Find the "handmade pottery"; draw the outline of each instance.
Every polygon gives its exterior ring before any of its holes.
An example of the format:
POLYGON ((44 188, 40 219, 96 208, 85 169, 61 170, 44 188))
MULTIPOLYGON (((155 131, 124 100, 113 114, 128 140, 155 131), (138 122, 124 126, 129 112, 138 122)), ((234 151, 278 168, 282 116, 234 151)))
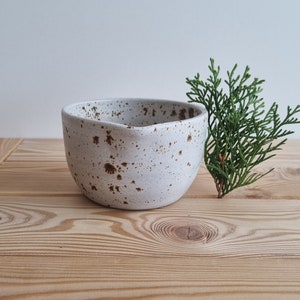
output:
POLYGON ((96 202, 107 207, 135 210, 150 209, 165 206, 179 199, 189 188, 196 176, 202 159, 207 130, 207 112, 201 105, 175 101, 152 99, 127 99, 121 98, 77 103, 66 106, 62 110, 63 129, 66 157, 71 174, 84 195, 96 202))

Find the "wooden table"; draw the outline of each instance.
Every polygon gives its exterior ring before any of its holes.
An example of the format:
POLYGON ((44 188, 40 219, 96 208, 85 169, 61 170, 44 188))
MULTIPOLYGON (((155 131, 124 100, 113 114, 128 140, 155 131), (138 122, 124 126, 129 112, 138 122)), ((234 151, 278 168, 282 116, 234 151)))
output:
POLYGON ((14 139, 0 139, 0 299, 193 299, 300 299, 300 140, 290 140, 276 156, 259 167, 261 171, 274 166, 274 171, 253 185, 236 190, 221 200, 217 199, 212 181, 204 166, 190 189, 183 198, 174 204, 164 208, 146 211, 121 211, 102 207, 81 196, 67 168, 62 140, 14 139))

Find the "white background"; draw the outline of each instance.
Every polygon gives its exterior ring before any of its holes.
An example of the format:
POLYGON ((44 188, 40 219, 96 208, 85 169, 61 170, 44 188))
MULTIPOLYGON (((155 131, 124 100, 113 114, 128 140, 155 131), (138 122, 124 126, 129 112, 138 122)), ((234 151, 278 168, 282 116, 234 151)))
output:
MULTIPOLYGON (((186 92, 190 89, 185 82, 186 77, 193 77, 198 71, 205 80, 208 74, 209 57, 213 57, 225 72, 237 62, 241 73, 246 65, 250 66, 252 75, 266 80, 263 94, 267 107, 276 100, 280 106, 280 114, 284 114, 287 105, 294 106, 300 102, 300 0, 253 0, 249 1, 235 0, 218 1, 188 0, 0 0, 0 137, 62 137, 60 110, 64 105, 75 102, 108 97, 139 97, 173 99, 186 101, 186 92)), ((291 128, 296 132, 289 138, 300 138, 300 124, 291 128)))

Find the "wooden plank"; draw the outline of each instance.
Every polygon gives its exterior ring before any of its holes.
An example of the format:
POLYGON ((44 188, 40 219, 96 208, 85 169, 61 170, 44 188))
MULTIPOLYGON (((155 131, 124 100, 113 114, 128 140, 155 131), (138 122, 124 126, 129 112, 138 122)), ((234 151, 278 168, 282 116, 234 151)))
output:
MULTIPOLYGON (((0 195, 41 195, 78 194, 79 190, 75 184, 67 167, 64 154, 63 145, 61 140, 50 140, 48 144, 46 140, 31 140, 23 142, 15 152, 10 156, 9 160, 2 164, 0 170, 0 195)), ((283 155, 271 159, 260 165, 257 169, 258 172, 265 172, 271 168, 276 168, 273 172, 251 185, 236 190, 225 197, 244 199, 249 199, 258 198, 265 199, 269 198, 276 199, 284 198, 289 199, 298 199, 300 194, 300 160, 297 148, 300 144, 293 141, 289 147, 289 152, 283 155)), ((213 180, 205 167, 203 163, 198 176, 184 197, 207 198, 216 198, 216 193, 213 180)))
POLYGON ((278 158, 283 158, 287 157, 289 158, 293 157, 298 160, 300 159, 300 140, 294 139, 288 139, 284 145, 282 145, 281 150, 277 151, 276 154, 278 158))
POLYGON ((136 300, 147 299, 151 300, 168 299, 172 300, 183 299, 201 299, 250 300, 254 299, 265 300, 298 300, 300 296, 299 273, 300 261, 293 259, 266 259, 262 262, 261 258, 211 258, 207 259, 184 257, 179 258, 165 257, 136 257, 112 257, 90 256, 82 258, 75 257, 29 256, 19 257, 5 256, 0 258, 0 269, 1 273, 0 292, 1 299, 27 300, 44 299, 52 300, 61 299, 129 299, 136 300))
MULTIPOLYGON (((0 169, 0 195, 41 195, 78 194, 79 190, 76 185, 68 169, 66 162, 27 162, 29 161, 19 162, 11 161, 8 163, 3 163, 0 169)), ((223 199, 231 198, 248 199, 258 198, 263 199, 269 198, 274 199, 286 198, 287 199, 298 199, 300 194, 300 164, 291 161, 281 163, 277 161, 275 170, 255 183, 246 187, 238 188, 223 199)), ((204 166, 192 185, 185 195, 185 197, 204 198, 216 198, 216 193, 213 181, 204 166)))
POLYGON ((10 161, 2 163, 0 170, 0 195, 62 195, 79 194, 79 190, 70 173, 66 161, 61 162, 59 161, 55 162, 25 161, 10 161))
MULTIPOLYGON (((9 161, 2 164, 0 170, 0 195, 71 195, 80 193, 70 173, 66 161, 49 162, 51 161, 9 161)), ((300 162, 289 160, 277 161, 275 170, 255 183, 251 185, 237 189, 224 198, 251 199, 255 198, 266 199, 299 199, 300 191, 300 162)), ((185 195, 185 197, 200 198, 216 198, 216 194, 214 182, 203 165, 195 181, 185 195)), ((269 169, 265 163, 263 171, 269 169)))
POLYGON ((0 164, 8 158, 11 153, 15 150, 22 141, 22 139, 4 138, 0 138, 0 164))
POLYGON ((230 199, 223 201, 208 199, 196 199, 184 198, 172 205, 157 210, 141 211, 124 211, 105 208, 90 201, 83 196, 63 197, 0 197, 1 211, 0 243, 1 247, 0 256, 14 255, 21 256, 31 255, 40 256, 48 255, 55 256, 86 256, 91 255, 113 257, 131 256, 136 257, 157 257, 161 256, 176 257, 202 257, 208 259, 212 257, 243 257, 300 258, 300 202, 292 200, 265 200, 257 199, 250 201, 241 201, 237 199, 230 199))
POLYGON ((195 182, 183 198, 172 205, 160 209, 145 211, 124 211, 105 208, 90 201, 81 195, 70 174, 65 161, 62 141, 26 140, 10 155, 6 157, 0 167, 0 299, 7 299, 199 299, 273 299, 300 299, 300 193, 299 186, 300 172, 299 141, 290 141, 277 156, 259 167, 260 172, 274 166, 275 171, 252 185, 236 190, 221 200, 215 198, 214 185, 206 169, 202 167, 195 182))
POLYGON ((292 200, 254 200, 249 202, 230 199, 222 202, 210 199, 184 199, 170 206, 156 210, 132 212, 104 208, 80 196, 68 197, 0 197, 1 208, 0 245, 0 297, 4 299, 118 299, 213 299, 298 299, 300 295, 300 202, 292 200))
MULTIPOLYGON (((274 168, 272 172, 250 185, 236 189, 224 197, 224 199, 230 198, 263 199, 299 199, 300 193, 300 140, 288 140, 286 144, 282 146, 282 150, 276 152, 276 156, 262 163, 252 171, 262 174, 274 168)), ((212 177, 211 177, 203 163, 199 173, 196 179, 189 190, 186 195, 188 197, 206 197, 215 198, 217 195, 212 177)))
POLYGON ((9 157, 9 161, 65 161, 64 145, 62 139, 27 139, 23 141, 23 142, 13 154, 9 157))
MULTIPOLYGON (((5 195, 11 194, 16 195, 27 194, 37 194, 41 193, 45 195, 52 193, 57 194, 72 194, 79 193, 65 163, 65 154, 62 140, 25 140, 9 158, 0 170, 0 194, 5 195)), ((300 141, 294 140, 288 140, 281 151, 277 151, 277 156, 260 165, 257 169, 258 172, 265 172, 271 168, 276 168, 273 172, 251 185, 236 190, 230 194, 229 198, 259 198, 263 199, 267 198, 276 199, 284 198, 291 199, 298 199, 300 194, 300 141)), ((199 174, 191 187, 185 195, 187 197, 216 198, 216 193, 213 181, 206 169, 203 162, 199 174)))
MULTIPOLYGON (((294 160, 291 158, 282 159, 274 158, 262 163, 255 171, 259 173, 264 173, 273 168, 273 171, 257 181, 250 185, 236 189, 222 199, 224 200, 229 198, 246 199, 299 199, 300 195, 300 160, 294 160)), ((204 198, 202 197, 211 198, 216 198, 217 194, 212 177, 210 175, 204 166, 203 166, 192 185, 185 195, 187 197, 204 198)))

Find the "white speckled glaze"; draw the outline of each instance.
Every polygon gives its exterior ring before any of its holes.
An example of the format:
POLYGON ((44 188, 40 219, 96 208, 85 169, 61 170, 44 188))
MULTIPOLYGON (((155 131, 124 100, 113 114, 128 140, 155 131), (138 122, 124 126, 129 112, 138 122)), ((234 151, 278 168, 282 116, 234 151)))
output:
POLYGON ((99 100, 72 104, 62 108, 63 129, 66 157, 71 174, 84 195, 90 199, 104 206, 123 209, 137 210, 150 209, 165 206, 180 199, 190 186, 195 178, 201 164, 207 131, 207 112, 201 105, 175 101, 152 99, 120 99, 99 100))

